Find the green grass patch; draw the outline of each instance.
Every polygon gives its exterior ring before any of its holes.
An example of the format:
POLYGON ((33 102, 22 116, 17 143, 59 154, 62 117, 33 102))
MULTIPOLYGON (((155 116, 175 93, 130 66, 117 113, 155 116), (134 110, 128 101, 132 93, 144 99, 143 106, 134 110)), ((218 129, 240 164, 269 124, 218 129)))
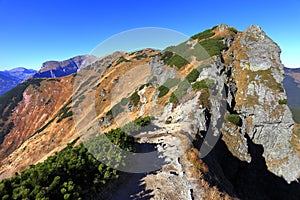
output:
POLYGON ((116 63, 116 65, 118 65, 123 62, 131 62, 131 61, 126 59, 122 56, 123 57, 120 57, 116 63))
POLYGON ((197 69, 193 69, 186 77, 186 80, 190 83, 195 82, 199 76, 200 74, 200 73, 197 69))
POLYGON ((226 120, 238 126, 241 126, 242 125, 242 121, 239 115, 237 114, 230 114, 226 116, 226 120))
POLYGON ((228 30, 236 34, 238 33, 238 30, 232 27, 231 27, 229 28, 228 29, 228 30))
POLYGON ((179 100, 175 94, 174 92, 173 92, 170 97, 170 102, 173 103, 177 103, 179 100))
POLYGON ((139 91, 143 89, 145 88, 143 87, 147 87, 151 86, 151 83, 148 83, 144 84, 139 87, 139 91))
POLYGON ((193 84, 192 85, 193 90, 198 91, 196 90, 207 89, 213 89, 215 86, 215 82, 213 80, 209 79, 203 79, 205 80, 198 81, 193 84))
POLYGON ((164 86, 165 85, 161 85, 158 89, 159 92, 158 97, 159 98, 163 97, 164 96, 169 92, 169 88, 164 86))
POLYGON ((149 57, 145 54, 141 54, 143 55, 138 55, 134 57, 133 58, 137 60, 141 60, 141 59, 149 57))
POLYGON ((168 93, 170 89, 174 87, 180 83, 180 79, 176 78, 170 78, 168 79, 167 79, 165 83, 158 88, 159 92, 159 93, 158 97, 160 98, 164 96, 168 93))
POLYGON ((162 56, 161 59, 162 61, 163 59, 164 63, 172 67, 175 66, 179 69, 184 66, 188 64, 189 64, 189 62, 180 56, 169 51, 165 51, 162 56))
POLYGON ((288 103, 288 100, 286 99, 282 99, 277 102, 281 105, 283 105, 288 103))
POLYGON ((59 120, 58 118, 57 123, 61 122, 63 119, 68 118, 72 116, 73 116, 73 112, 72 111, 71 106, 67 106, 63 107, 60 111, 58 117, 59 115, 59 120))
POLYGON ((200 44, 207 52, 210 56, 218 55, 222 55, 221 54, 222 51, 227 49, 227 45, 222 43, 222 38, 212 38, 200 42, 200 44))
POLYGON ((213 29, 208 29, 206 30, 191 37, 191 38, 195 40, 196 39, 200 40, 205 39, 206 39, 215 35, 214 31, 213 33, 212 30, 213 29))
POLYGON ((132 101, 135 107, 136 106, 137 106, 140 101, 140 96, 139 96, 137 91, 135 91, 130 97, 130 101, 132 101))

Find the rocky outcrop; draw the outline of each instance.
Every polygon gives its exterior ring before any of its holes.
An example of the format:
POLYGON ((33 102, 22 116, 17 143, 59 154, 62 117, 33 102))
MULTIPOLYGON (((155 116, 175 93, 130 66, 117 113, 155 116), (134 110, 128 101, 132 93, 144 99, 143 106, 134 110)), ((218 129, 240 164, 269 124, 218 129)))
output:
POLYGON ((50 61, 43 63, 41 69, 32 77, 37 78, 57 78, 65 76, 76 73, 78 70, 87 66, 94 62, 97 58, 95 56, 91 55, 86 55, 82 56, 77 56, 73 58, 63 61, 50 61))
MULTIPOLYGON (((237 89, 235 96, 236 106, 231 108, 239 114, 243 121, 243 126, 238 129, 238 133, 242 135, 247 134, 254 143, 262 145, 264 149, 263 155, 269 170, 275 174, 282 177, 289 182, 297 180, 300 174, 300 160, 294 151, 290 143, 293 131, 294 123, 291 112, 287 105, 279 103, 281 100, 288 99, 282 86, 283 76, 283 66, 280 60, 280 49, 277 44, 270 39, 258 26, 252 25, 244 32, 238 35, 236 40, 228 51, 233 54, 234 59, 230 59, 230 65, 234 66, 232 69, 232 81, 236 83, 237 89)), ((244 150, 240 150, 241 157, 246 156, 244 150)), ((250 158, 244 160, 250 162, 250 158)))

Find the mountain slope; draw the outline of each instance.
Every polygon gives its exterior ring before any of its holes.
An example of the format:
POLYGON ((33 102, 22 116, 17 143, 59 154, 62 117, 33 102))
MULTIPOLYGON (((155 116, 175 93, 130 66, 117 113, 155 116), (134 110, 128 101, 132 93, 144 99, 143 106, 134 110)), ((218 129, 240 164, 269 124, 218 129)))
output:
MULTIPOLYGON (((228 199, 237 197, 243 199, 297 199, 300 189, 300 185, 296 182, 300 175, 300 158, 296 148, 300 143, 296 137, 298 133, 290 111, 285 102, 286 96, 282 86, 283 76, 283 66, 280 60, 280 48, 264 32, 260 27, 252 25, 242 33, 226 25, 219 25, 194 36, 188 41, 162 51, 147 49, 130 53, 116 52, 84 68, 78 74, 56 79, 46 79, 25 85, 21 92, 7 96, 6 103, 14 99, 13 104, 7 103, 1 104, 1 119, 4 124, 5 136, 0 151, 1 164, 0 168, 1 178, 10 177, 16 172, 20 172, 31 164, 41 162, 54 153, 64 148, 66 144, 80 137, 76 145, 86 144, 86 140, 92 136, 120 127, 141 116, 152 116, 153 120, 148 128, 137 133, 137 141, 144 147, 150 146, 157 150, 157 156, 148 161, 138 160, 132 167, 144 167, 152 169, 162 157, 166 162, 164 166, 154 169, 154 173, 145 173, 139 179, 138 184, 133 186, 138 190, 132 193, 127 184, 137 176, 126 177, 123 183, 125 189, 120 188, 112 194, 112 199, 117 199, 119 194, 125 194, 124 198, 187 199, 228 199), (144 189, 139 190, 142 184, 144 189)), ((124 160, 126 166, 130 160, 124 160)), ((70 179, 76 177, 71 174, 70 179)))
POLYGON ((36 70, 29 69, 23 68, 15 68, 13 69, 4 71, 0 71, 0 83, 1 81, 0 88, 0 96, 2 95, 6 92, 13 88, 23 81, 27 79, 31 76, 36 73, 36 70))

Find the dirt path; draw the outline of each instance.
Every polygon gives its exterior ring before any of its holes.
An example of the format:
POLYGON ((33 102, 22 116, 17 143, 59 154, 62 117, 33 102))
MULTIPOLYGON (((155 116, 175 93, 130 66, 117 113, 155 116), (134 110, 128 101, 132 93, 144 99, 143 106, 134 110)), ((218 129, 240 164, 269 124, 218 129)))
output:
POLYGON ((137 136, 141 137, 139 142, 145 144, 154 144, 157 150, 164 158, 167 164, 164 165, 161 169, 151 173, 145 174, 132 174, 127 181, 119 187, 117 192, 113 195, 112 200, 152 199, 159 200, 163 199, 182 200, 187 200, 200 199, 201 194, 201 190, 196 180, 191 178, 188 169, 191 164, 186 160, 185 153, 189 144, 189 140, 183 133, 182 128, 182 124, 170 124, 168 125, 158 121, 154 121, 155 126, 160 128, 141 133, 137 136), (193 193, 197 187, 197 195, 193 193))

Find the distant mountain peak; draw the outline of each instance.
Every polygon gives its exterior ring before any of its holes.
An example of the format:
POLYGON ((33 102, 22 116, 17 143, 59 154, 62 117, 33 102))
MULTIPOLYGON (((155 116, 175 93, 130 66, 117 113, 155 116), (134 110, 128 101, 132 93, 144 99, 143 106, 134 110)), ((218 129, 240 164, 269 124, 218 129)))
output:
POLYGON ((41 69, 32 77, 37 78, 52 78, 63 77, 72 74, 76 73, 78 70, 87 66, 94 62, 97 58, 96 56, 90 55, 81 55, 83 56, 78 56, 62 61, 48 61, 43 63, 41 69))
POLYGON ((29 78, 35 74, 36 72, 36 70, 24 68, 25 67, 16 67, 18 68, 9 69, 11 70, 0 71, 0 79, 1 83, 0 90, 0 96, 6 92, 10 90, 16 86, 23 81, 29 78))

